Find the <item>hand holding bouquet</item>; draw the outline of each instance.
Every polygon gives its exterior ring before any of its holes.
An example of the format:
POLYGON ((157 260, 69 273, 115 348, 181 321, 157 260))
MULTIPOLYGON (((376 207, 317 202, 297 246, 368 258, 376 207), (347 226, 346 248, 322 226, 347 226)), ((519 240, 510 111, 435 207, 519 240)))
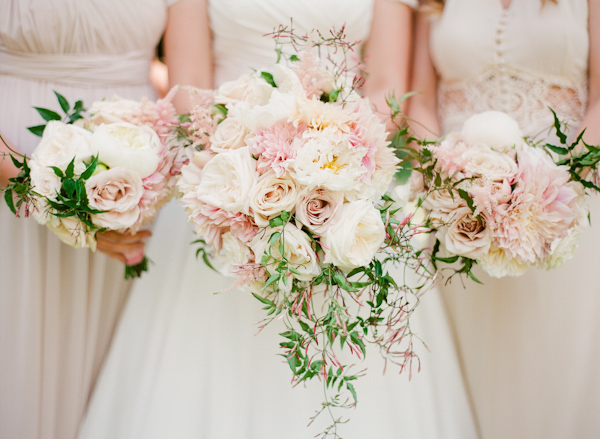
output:
MULTIPOLYGON (((5 199, 15 214, 23 211, 54 231, 63 242, 74 247, 88 247, 95 250, 97 231, 116 231, 120 233, 133 234, 152 221, 158 210, 173 194, 180 144, 177 140, 177 120, 174 108, 167 99, 153 103, 148 101, 136 102, 118 98, 94 103, 88 116, 84 118, 82 102, 78 102, 69 114, 70 107, 66 99, 57 93, 60 104, 67 116, 65 124, 57 113, 43 109, 37 109, 48 124, 30 129, 43 137, 31 157, 13 161, 22 171, 6 189, 5 199)), ((145 259, 140 264, 126 267, 126 277, 139 276, 148 264, 145 259)))

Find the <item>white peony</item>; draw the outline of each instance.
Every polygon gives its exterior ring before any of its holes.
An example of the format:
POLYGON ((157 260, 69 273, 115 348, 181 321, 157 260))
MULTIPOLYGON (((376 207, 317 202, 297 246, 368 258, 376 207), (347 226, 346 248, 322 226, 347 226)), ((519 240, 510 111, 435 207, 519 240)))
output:
POLYGON ((570 227, 566 236, 555 240, 551 243, 549 255, 539 264, 539 268, 543 268, 548 270, 556 268, 560 266, 573 257, 574 253, 579 246, 581 235, 580 226, 570 227))
POLYGON ((499 152, 504 153, 513 148, 520 149, 525 144, 522 133, 516 121, 505 113, 497 111, 487 111, 472 116, 464 123, 462 133, 467 141, 471 144, 482 143, 499 152))
POLYGON ((232 213, 249 213, 249 197, 251 189, 255 185, 258 175, 256 168, 256 161, 251 157, 247 147, 244 147, 218 154, 203 167, 202 174, 202 179, 196 190, 196 195, 198 199, 205 203, 225 210, 232 213))
POLYGON ((310 138, 302 147, 297 149, 295 158, 289 160, 290 164, 289 169, 294 179, 311 189, 319 186, 334 191, 359 191, 363 185, 360 180, 367 171, 362 164, 362 156, 359 150, 349 148, 346 142, 339 142, 324 133, 310 138))
POLYGON ((322 237, 322 241, 325 254, 324 263, 331 263, 344 270, 351 270, 357 267, 368 265, 373 259, 386 238, 385 228, 380 213, 370 202, 363 200, 358 200, 343 205, 339 220, 331 226, 322 237))
POLYGON ((251 190, 249 198, 250 207, 254 214, 254 219, 257 226, 262 227, 266 227, 269 223, 269 219, 277 216, 283 211, 293 212, 298 196, 298 189, 296 183, 291 178, 283 176, 278 178, 274 172, 270 171, 260 177, 251 190))
POLYGON ((101 124, 94 132, 91 138, 91 145, 93 153, 99 155, 99 161, 111 167, 122 167, 134 171, 143 179, 156 172, 161 160, 164 148, 159 137, 151 128, 144 126, 137 126, 127 123, 101 124))
POLYGON ((50 121, 47 125, 43 133, 42 139, 32 155, 32 164, 36 163, 41 167, 55 166, 64 171, 72 160, 75 159, 75 174, 81 174, 86 168, 84 161, 91 159, 92 151, 90 142, 92 134, 88 131, 82 128, 56 121, 50 121))

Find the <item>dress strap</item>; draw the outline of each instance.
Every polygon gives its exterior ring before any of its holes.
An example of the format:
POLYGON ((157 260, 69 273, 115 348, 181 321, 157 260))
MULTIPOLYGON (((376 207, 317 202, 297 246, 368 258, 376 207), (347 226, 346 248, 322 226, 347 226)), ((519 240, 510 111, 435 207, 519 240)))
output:
POLYGON ((76 86, 137 85, 149 83, 149 70, 151 56, 142 50, 115 55, 95 54, 95 55, 29 53, 12 51, 0 44, 0 75, 7 75, 36 80, 67 84, 76 86))

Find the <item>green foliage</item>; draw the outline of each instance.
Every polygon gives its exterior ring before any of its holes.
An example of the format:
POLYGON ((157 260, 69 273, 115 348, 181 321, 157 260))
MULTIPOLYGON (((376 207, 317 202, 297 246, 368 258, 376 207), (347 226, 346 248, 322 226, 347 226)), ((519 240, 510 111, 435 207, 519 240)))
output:
POLYGON ((126 265, 125 270, 125 280, 133 279, 141 277, 142 273, 147 272, 150 261, 146 256, 140 263, 133 265, 126 265))
POLYGON ((260 73, 260 77, 262 77, 267 83, 276 88, 277 86, 275 82, 272 74, 268 72, 262 71, 260 73))
MULTIPOLYGON (((85 112, 82 101, 77 101, 74 105, 72 109, 66 98, 55 90, 54 93, 57 99, 62 112, 65 114, 62 116, 58 113, 52 110, 38 107, 34 107, 44 121, 48 122, 53 121, 61 121, 67 124, 71 124, 78 120, 83 118, 81 113, 85 112)), ((26 128, 31 132, 37 136, 41 137, 46 126, 46 124, 40 124, 42 125, 33 126, 26 128)))

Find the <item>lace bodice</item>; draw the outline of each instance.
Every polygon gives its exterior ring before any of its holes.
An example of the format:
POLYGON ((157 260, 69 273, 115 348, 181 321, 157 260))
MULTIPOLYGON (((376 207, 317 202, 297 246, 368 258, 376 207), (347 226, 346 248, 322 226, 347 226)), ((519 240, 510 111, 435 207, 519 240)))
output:
POLYGON ((568 122, 570 127, 576 128, 583 117, 587 98, 588 31, 587 26, 587 0, 559 0, 557 4, 548 2, 543 8, 538 0, 513 0, 508 9, 503 9, 500 0, 447 0, 443 15, 433 18, 431 34, 431 52, 439 77, 438 98, 439 118, 444 132, 459 130, 466 118, 475 113, 491 109, 507 112, 517 120, 527 136, 545 135, 553 120, 549 107, 555 110, 561 119, 568 122))

